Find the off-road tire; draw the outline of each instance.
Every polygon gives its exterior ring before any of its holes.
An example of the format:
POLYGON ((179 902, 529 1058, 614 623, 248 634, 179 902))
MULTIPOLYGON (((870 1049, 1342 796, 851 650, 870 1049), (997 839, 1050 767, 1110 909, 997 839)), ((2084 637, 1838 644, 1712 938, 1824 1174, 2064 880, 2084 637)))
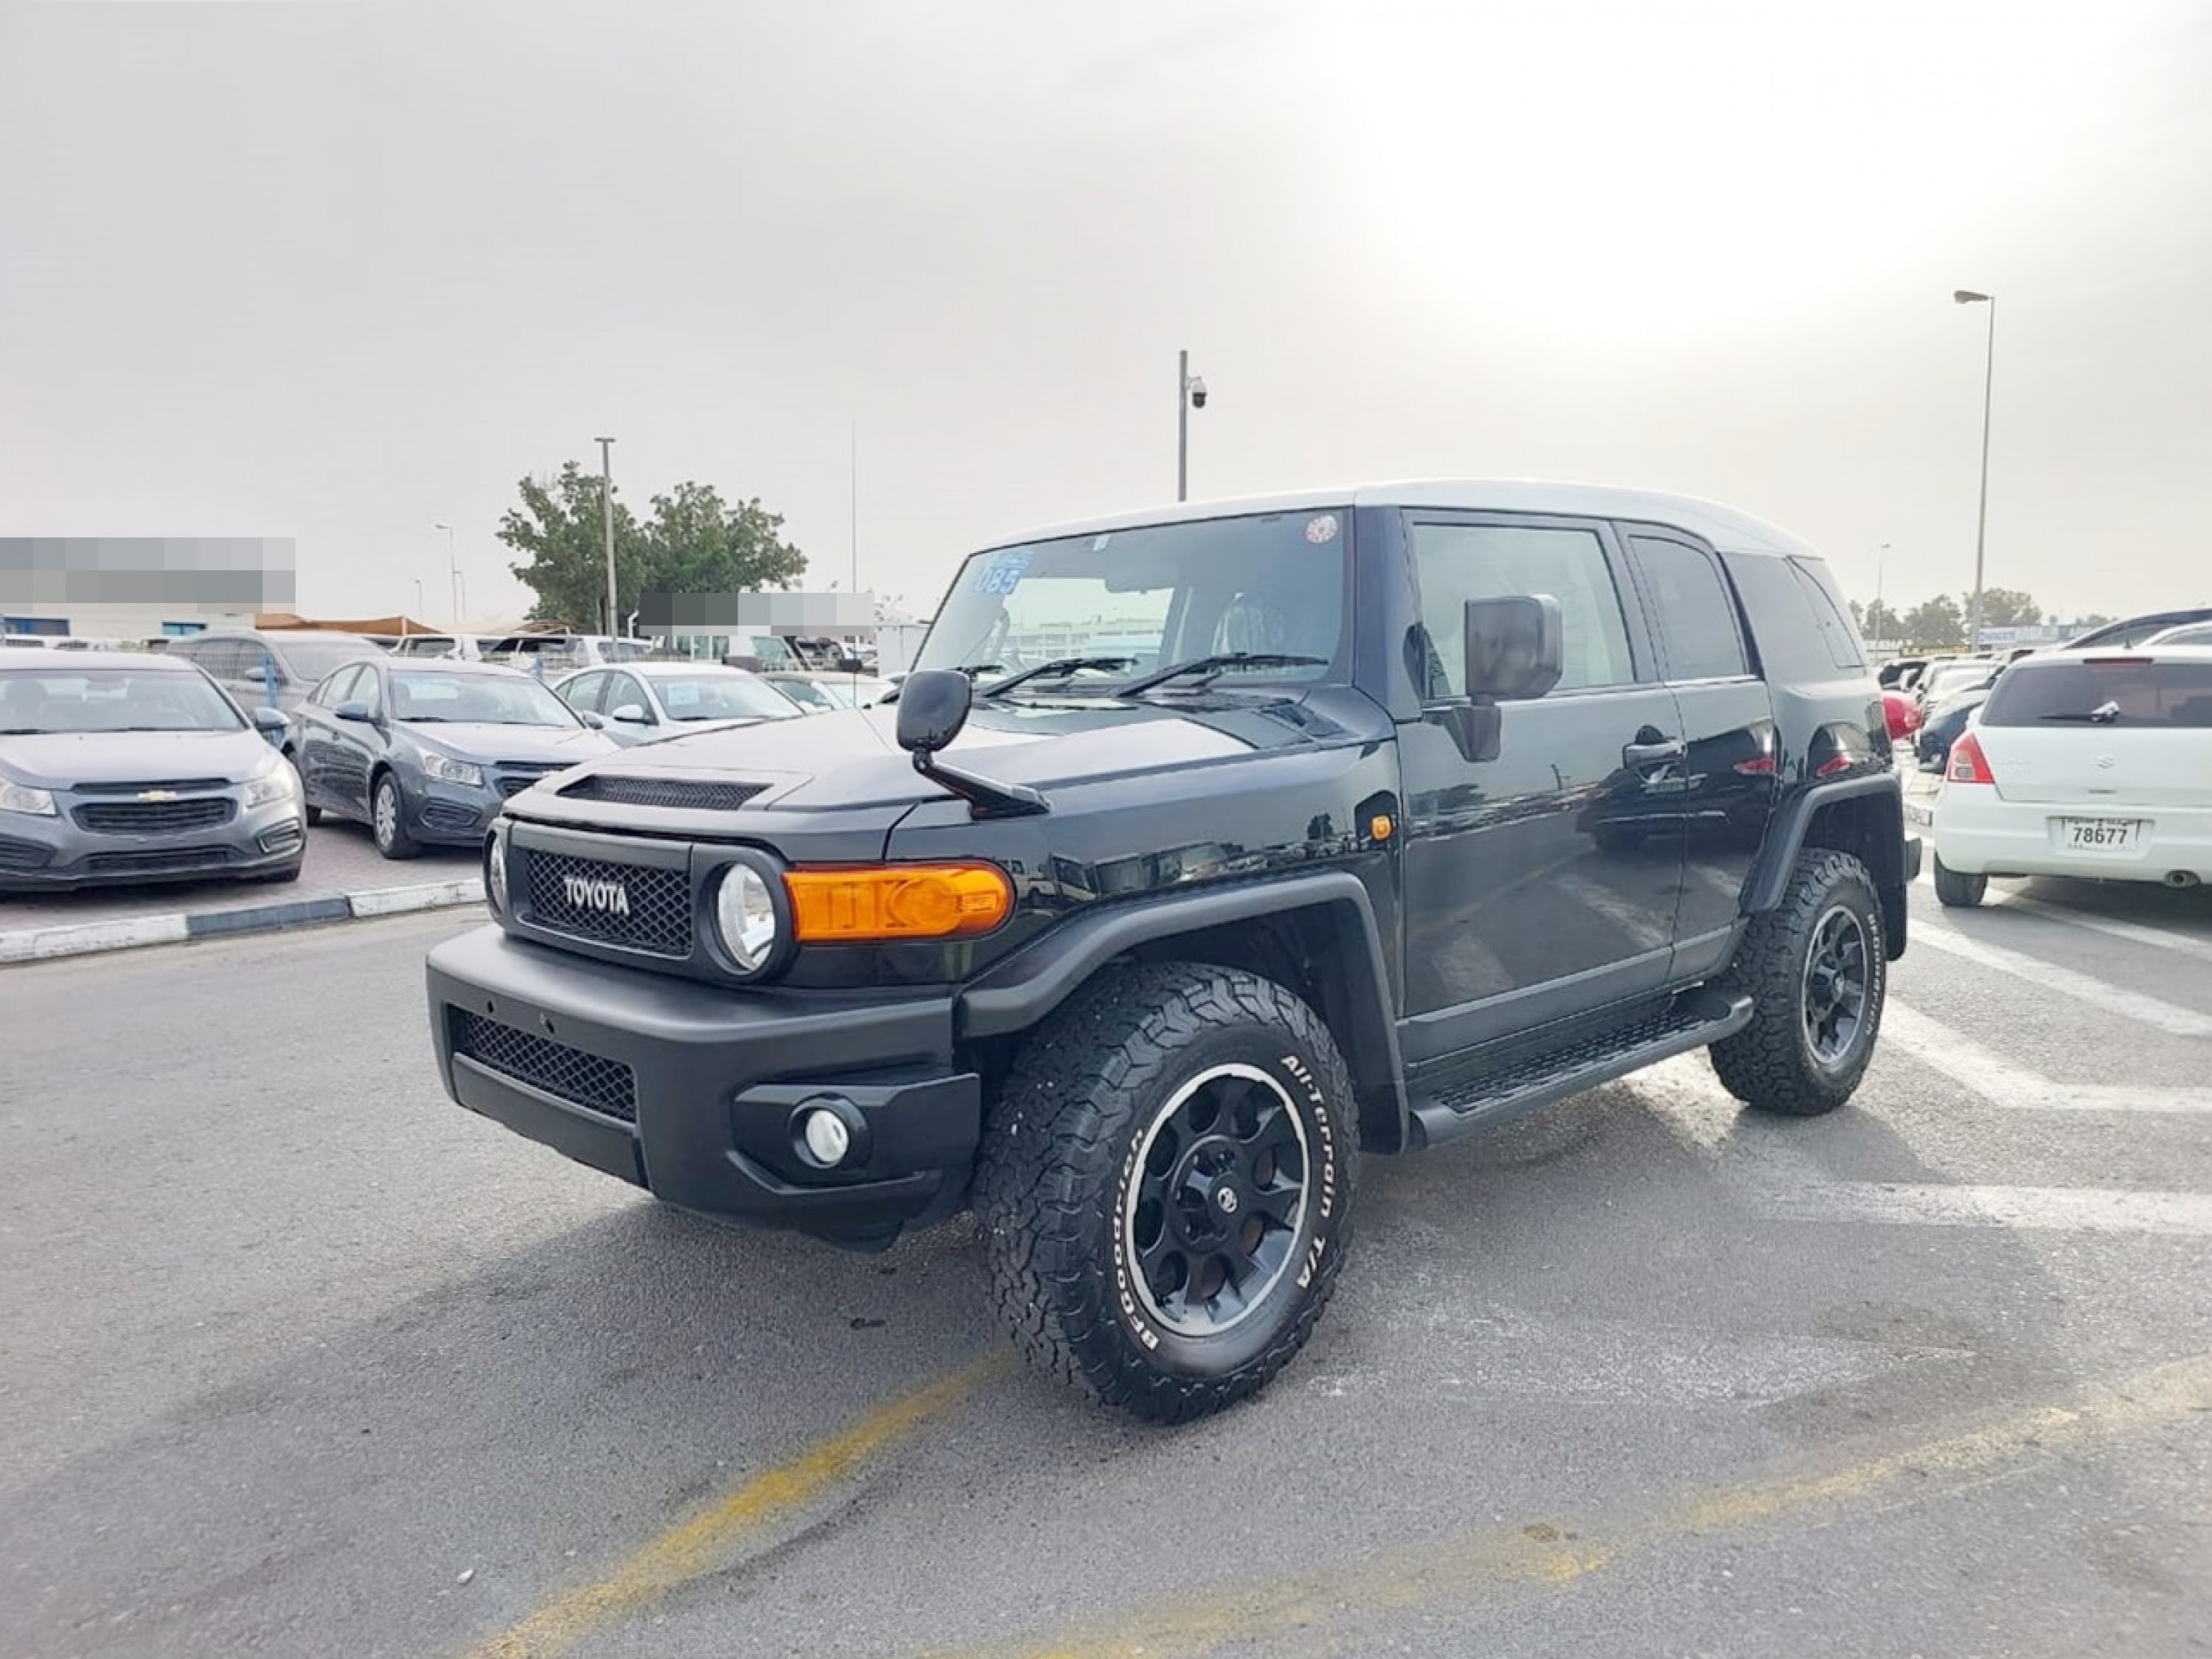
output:
POLYGON ((1974 908, 1982 903, 1986 893, 1988 878, 1984 875, 1966 875, 1949 870, 1938 857, 1934 860, 1933 878, 1936 896, 1941 904, 1949 908, 1974 908))
POLYGON ((1018 1344, 1034 1364, 1110 1406, 1158 1422, 1182 1422, 1212 1413, 1260 1390, 1298 1352, 1324 1310, 1348 1245, 1358 1127, 1352 1080, 1327 1025, 1307 1004, 1277 983, 1245 972, 1197 963, 1111 968, 1079 993, 1024 1045, 986 1125, 973 1206, 985 1245, 994 1298, 1018 1344), (1305 1199, 1279 1274, 1240 1322, 1224 1329, 1180 1335, 1139 1297, 1135 1283, 1132 1187, 1150 1179, 1136 1156, 1155 1123, 1166 1121, 1180 1091, 1231 1065, 1256 1069, 1280 1089, 1254 1085, 1269 1111, 1294 1111, 1304 1150, 1305 1199))
POLYGON ((1800 854, 1783 900, 1774 909, 1753 917, 1722 989, 1753 998, 1754 1012, 1748 1026, 1710 1049, 1713 1066, 1728 1091, 1753 1109, 1785 1115, 1810 1116, 1834 1111, 1851 1098, 1876 1047, 1887 985, 1887 958, 1881 904, 1870 876, 1858 859, 1838 850, 1811 847, 1800 854), (1808 960, 1818 927, 1840 905, 1856 920, 1864 949, 1864 1012, 1861 1028, 1848 1048, 1830 1062, 1816 1054, 1806 1023, 1808 960))
POLYGON ((397 776, 387 770, 378 772, 372 779, 370 793, 370 825, 373 842, 384 859, 404 861, 418 856, 422 848, 405 828, 404 799, 397 776), (382 801, 386 790, 392 792, 392 805, 388 830, 385 824, 382 801))

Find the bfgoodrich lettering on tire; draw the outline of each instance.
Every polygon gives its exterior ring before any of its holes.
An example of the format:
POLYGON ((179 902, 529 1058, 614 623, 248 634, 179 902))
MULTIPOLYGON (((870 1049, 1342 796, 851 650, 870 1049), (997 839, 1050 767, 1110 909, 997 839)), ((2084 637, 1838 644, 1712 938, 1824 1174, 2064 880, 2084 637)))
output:
POLYGON ((1308 1005, 1278 984, 1240 970, 1178 964, 1117 969, 1086 988, 1030 1040, 1008 1078, 986 1131, 975 1192, 996 1301, 1032 1362, 1111 1404, 1156 1420, 1181 1421, 1206 1414, 1258 1390, 1302 1347, 1329 1297, 1348 1241, 1358 1129, 1350 1079, 1327 1027, 1308 1005))
POLYGON ((1755 1012, 1750 1025, 1710 1050, 1717 1074, 1732 1094, 1755 1109, 1791 1115, 1817 1115, 1839 1108, 1853 1095, 1872 1057, 1886 996, 1887 956, 1881 908, 1870 877, 1860 860, 1841 851, 1812 847, 1800 854, 1783 902, 1773 910, 1753 917, 1740 945, 1726 988, 1752 996, 1755 1012))

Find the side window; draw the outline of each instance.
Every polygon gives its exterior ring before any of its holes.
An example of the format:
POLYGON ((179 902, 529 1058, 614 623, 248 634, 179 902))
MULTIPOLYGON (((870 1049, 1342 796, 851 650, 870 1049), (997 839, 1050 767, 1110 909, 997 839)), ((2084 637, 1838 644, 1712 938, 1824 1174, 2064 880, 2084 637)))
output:
POLYGON ((366 704, 373 717, 380 717, 385 708, 381 679, 372 665, 362 665, 356 667, 351 696, 366 704))
POLYGON ((1808 607, 1826 641, 1832 662, 1838 669, 1860 669, 1865 666, 1865 656, 1856 626, 1850 621, 1846 609, 1839 603, 1832 576, 1820 562, 1794 557, 1788 561, 1789 568, 1799 585, 1808 607))
POLYGON ((353 698, 356 683, 365 669, 356 664, 342 668, 327 678, 317 694, 317 701, 324 706, 334 708, 353 698))
POLYGON ((1638 537, 1632 543, 1651 597, 1665 651, 1669 680, 1686 681, 1742 677, 1749 670, 1731 596, 1712 558, 1700 550, 1679 542, 1638 537))
POLYGON ((586 672, 563 685, 560 693, 563 700, 574 709, 598 712, 603 708, 602 699, 608 677, 603 672, 586 672))
POLYGON ((1429 523, 1412 526, 1413 550, 1421 595, 1421 613, 1428 659, 1425 693, 1431 700, 1464 696, 1464 604, 1468 599, 1529 594, 1550 595, 1561 605, 1565 665, 1558 691, 1626 685, 1636 680, 1623 610, 1599 535, 1582 527, 1429 523))
POLYGON ((240 647, 236 641, 217 640, 203 643, 199 647, 196 659, 205 672, 219 682, 238 678, 240 647))
POLYGON ((644 712, 647 724, 656 723, 652 703, 633 677, 626 674, 609 674, 607 678, 606 701, 609 708, 635 706, 644 712))

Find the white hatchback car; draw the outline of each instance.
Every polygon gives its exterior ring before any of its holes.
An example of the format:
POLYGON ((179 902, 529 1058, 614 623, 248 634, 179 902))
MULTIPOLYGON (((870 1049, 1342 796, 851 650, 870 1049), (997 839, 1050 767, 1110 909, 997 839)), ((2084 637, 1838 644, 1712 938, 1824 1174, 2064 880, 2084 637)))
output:
POLYGON ((2212 647, 2191 645, 2027 657, 2007 668, 1951 751, 1933 811, 1934 875, 1938 897, 1947 906, 1980 903, 1989 878, 2053 875, 2194 886, 2212 878, 2212 647))

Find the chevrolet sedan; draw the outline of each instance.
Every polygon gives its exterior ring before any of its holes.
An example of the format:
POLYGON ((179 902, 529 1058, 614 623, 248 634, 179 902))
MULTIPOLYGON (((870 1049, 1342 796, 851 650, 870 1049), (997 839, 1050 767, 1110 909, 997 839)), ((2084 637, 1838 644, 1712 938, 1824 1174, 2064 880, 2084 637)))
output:
POLYGON ((27 891, 143 882, 222 878, 290 882, 299 876, 305 849, 305 826, 297 780, 270 737, 283 731, 284 716, 267 708, 250 718, 197 666, 158 654, 86 652, 11 653, 0 660, 0 890, 27 891))
POLYGON ((505 666, 457 661, 422 661, 390 655, 343 667, 316 688, 297 713, 296 747, 311 822, 325 811, 368 823, 379 852, 390 860, 412 858, 427 844, 477 846, 507 799, 555 773, 613 751, 617 745, 530 675, 505 666))

